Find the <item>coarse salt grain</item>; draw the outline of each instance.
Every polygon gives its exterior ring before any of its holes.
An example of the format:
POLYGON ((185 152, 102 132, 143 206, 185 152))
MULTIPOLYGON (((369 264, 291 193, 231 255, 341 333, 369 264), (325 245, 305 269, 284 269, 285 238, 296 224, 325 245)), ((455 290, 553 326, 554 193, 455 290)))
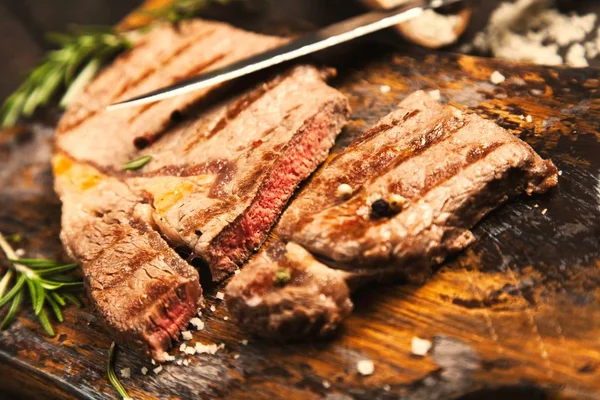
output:
POLYGON ((216 309, 217 308, 213 305, 210 306, 210 311, 214 312, 216 309))
POLYGON ((181 366, 183 362, 181 359, 180 359, 176 361, 176 364, 179 366, 181 366))
POLYGON ((162 356, 166 363, 167 362, 171 362, 175 360, 175 357, 171 355, 166 352, 164 352, 162 356))
POLYGON ((548 210, 547 209, 543 209, 541 213, 543 215, 545 215, 546 214, 548 210))
POLYGON ((153 369, 154 374, 159 374, 163 369, 162 365, 157 366, 159 367, 153 369))
POLYGON ((193 337, 190 331, 183 331, 182 334, 182 338, 187 341, 191 340, 193 337))
POLYGON ((219 291, 218 293, 217 291, 216 297, 217 299, 222 300, 224 299, 224 293, 219 291))
POLYGON ((248 344, 248 340, 245 339, 241 341, 241 344, 245 346, 248 344))
POLYGON ((179 348, 180 351, 183 352, 184 352, 187 346, 185 343, 182 343, 179 348))
POLYGON ((154 359, 151 359, 151 361, 152 365, 156 365, 156 363, 154 359))
POLYGON ((494 71, 491 76, 490 79, 493 84, 497 85, 504 82, 506 79, 504 75, 503 75, 498 71, 494 71))
POLYGON ((183 362, 184 367, 185 366, 189 366, 190 361, 187 359, 186 358, 183 362))
POLYGON ((184 351, 186 354, 193 355, 196 353, 196 348, 191 346, 188 346, 184 351))
POLYGON ((326 389, 330 388, 331 387, 331 383, 329 381, 325 380, 322 383, 323 387, 326 389))
POLYGON ((19 257, 21 257, 25 255, 25 250, 21 248, 20 248, 16 250, 15 249, 15 254, 19 257))
POLYGON ((388 85, 383 85, 379 87, 381 88, 380 89, 381 93, 386 94, 390 92, 391 91, 391 87, 388 85))
POLYGON ((559 176, 562 176, 563 173, 562 170, 559 170, 558 173, 559 176))
POLYGON ((146 375, 148 371, 148 368, 144 367, 141 368, 141 373, 144 375, 146 375))
POLYGON ((351 186, 345 183, 343 183, 338 186, 336 193, 337 197, 343 200, 345 200, 351 197, 353 190, 351 186))
POLYGON ((200 318, 196 317, 190 320, 190 322, 196 329, 197 330, 203 330, 204 328, 204 323, 200 318))
POLYGON ((525 120, 525 116, 524 115, 520 115, 519 117, 521 120, 525 120))
POLYGON ((437 101, 440 101, 441 99, 441 95, 440 90, 432 90, 428 92, 429 96, 433 99, 437 101))
POLYGON ((219 347, 215 344, 213 344, 205 345, 199 342, 196 342, 195 347, 195 351, 200 354, 214 354, 218 351, 219 347))
POLYGON ((527 115, 526 118, 526 122, 530 123, 533 122, 533 119, 531 115, 527 115))
POLYGON ((128 368, 124 368, 120 370, 120 373, 121 377, 126 378, 130 378, 131 376, 131 370, 128 366, 128 368))
POLYGON ((383 390, 387 392, 389 392, 391 390, 391 386, 388 384, 387 384, 383 386, 383 390))
POLYGON ((237 275, 241 272, 240 269, 237 269, 234 271, 234 275, 237 275))
POLYGON ((240 355, 241 354, 236 354, 232 357, 235 359, 239 359, 240 355))
POLYGON ((423 339, 417 337, 413 337, 412 339, 411 346, 411 350, 414 355, 423 356, 425 356, 431 348, 432 344, 431 341, 423 339))
POLYGON ((357 369, 360 374, 365 376, 373 374, 374 370, 374 364, 372 360, 362 360, 357 363, 357 369))
POLYGON ((224 316, 223 318, 226 322, 229 318, 228 316, 224 316))

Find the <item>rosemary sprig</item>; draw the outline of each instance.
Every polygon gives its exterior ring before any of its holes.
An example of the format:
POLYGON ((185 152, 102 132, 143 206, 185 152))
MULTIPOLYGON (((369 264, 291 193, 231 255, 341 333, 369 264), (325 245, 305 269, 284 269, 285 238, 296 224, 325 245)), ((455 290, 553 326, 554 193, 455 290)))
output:
POLYGON ((50 337, 54 337, 55 333, 47 315, 46 308, 50 309, 59 322, 63 322, 62 308, 66 306, 67 301, 79 306, 81 302, 68 290, 82 286, 82 281, 64 274, 76 268, 78 264, 62 264, 52 260, 24 258, 19 258, 4 236, 0 232, 0 247, 5 254, 10 264, 0 280, 0 310, 11 304, 1 324, 0 329, 5 329, 13 322, 17 315, 25 295, 25 291, 29 291, 29 296, 33 310, 43 328, 50 337))
POLYGON ((136 170, 141 168, 149 162, 152 158, 153 157, 149 155, 147 156, 143 156, 139 158, 130 161, 123 165, 123 169, 126 170, 136 170))
POLYGON ((116 353, 116 343, 112 342, 109 352, 109 356, 107 368, 107 372, 108 378, 110 383, 113 387, 118 392, 122 399, 131 399, 126 390, 119 380, 114 370, 114 366, 116 353))
MULTIPOLYGON (((59 48, 48 53, 28 75, 23 83, 4 102, 0 108, 0 127, 14 126, 20 117, 30 117, 39 108, 47 105, 54 96, 64 89, 65 92, 60 101, 59 105, 64 108, 72 102, 105 63, 132 45, 131 37, 135 37, 141 30, 126 32, 120 32, 111 27, 90 27, 86 28, 73 28, 69 34, 52 33, 48 35, 48 40, 59 48)), ((157 21, 169 21, 174 23, 194 16, 204 7, 210 3, 224 3, 230 0, 175 0, 171 4, 148 12, 157 21)))

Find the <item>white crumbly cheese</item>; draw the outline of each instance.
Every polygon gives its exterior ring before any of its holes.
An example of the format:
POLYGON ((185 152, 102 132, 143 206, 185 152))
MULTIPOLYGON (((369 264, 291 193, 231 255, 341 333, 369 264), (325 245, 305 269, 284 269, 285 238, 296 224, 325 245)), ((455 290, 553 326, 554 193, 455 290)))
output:
POLYGON ((141 373, 144 375, 146 375, 148 371, 148 368, 144 367, 141 368, 141 373))
POLYGON ((338 187, 336 191, 336 195, 339 199, 346 200, 351 197, 353 190, 351 186, 345 183, 341 183, 338 187))
POLYGON ((424 356, 428 353, 432 346, 432 345, 431 341, 423 339, 417 337, 413 337, 411 343, 411 350, 414 355, 423 356, 424 356))
POLYGON ((245 346, 248 344, 248 340, 246 339, 245 339, 241 341, 241 344, 245 346))
POLYGON ((128 367, 120 370, 120 373, 121 377, 126 378, 130 378, 131 376, 131 369, 128 367))
MULTIPOLYGON (((595 14, 580 15, 572 14, 562 14, 557 10, 546 7, 549 2, 542 2, 538 0, 518 0, 513 2, 503 1, 496 10, 492 13, 487 27, 477 35, 473 43, 474 47, 482 52, 489 52, 496 57, 547 65, 557 65, 562 64, 563 60, 559 53, 560 49, 575 43, 581 43, 594 28, 597 18, 595 14)), ((591 44, 581 49, 592 59, 598 54, 591 44)), ((577 58, 573 55, 579 66, 583 63, 579 55, 582 50, 576 47, 577 58)), ((566 60, 571 65, 572 61, 566 60)))
POLYGON ((433 99, 437 101, 440 101, 441 99, 441 95, 440 90, 432 90, 428 92, 428 95, 433 99))
POLYGON ((192 333, 189 331, 184 331, 181 333, 182 335, 183 340, 189 341, 190 340, 193 338, 192 333))
POLYGON ((181 352, 185 352, 185 350, 187 346, 185 343, 182 343, 179 348, 180 353, 181 352))
POLYGON ((159 374, 163 369, 162 365, 159 365, 159 366, 153 369, 153 373, 155 374, 159 374))
POLYGON ((526 122, 531 123, 533 122, 533 119, 531 115, 527 115, 526 118, 526 122))
POLYGON ((360 374, 363 375, 367 376, 368 375, 372 375, 374 371, 374 364, 372 360, 364 359, 366 360, 362 360, 357 363, 357 369, 360 374))
POLYGON ((195 317, 191 319, 190 322, 196 329, 197 330, 203 330, 205 325, 203 321, 199 318, 197 317, 195 317))
POLYGON ((193 355, 196 353, 196 348, 192 346, 187 346, 184 351, 186 354, 193 355))
POLYGON ((224 297, 224 293, 219 291, 219 293, 218 291, 215 297, 220 300, 223 300, 225 296, 224 297))
POLYGON ((166 352, 164 352, 162 356, 166 363, 167 362, 171 362, 175 360, 175 356, 173 356, 169 354, 166 352))
POLYGON ((388 85, 383 85, 379 87, 381 88, 380 89, 381 93, 386 94, 390 92, 391 91, 391 87, 388 85))
POLYGON ((573 67, 585 67, 590 66, 586 58, 586 51, 583 45, 576 43, 571 46, 568 51, 566 55, 566 60, 565 60, 567 64, 573 67))
POLYGON ((504 75, 503 75, 498 71, 494 71, 491 76, 490 79, 490 80, 493 84, 497 85, 501 83, 505 82, 506 79, 504 75))

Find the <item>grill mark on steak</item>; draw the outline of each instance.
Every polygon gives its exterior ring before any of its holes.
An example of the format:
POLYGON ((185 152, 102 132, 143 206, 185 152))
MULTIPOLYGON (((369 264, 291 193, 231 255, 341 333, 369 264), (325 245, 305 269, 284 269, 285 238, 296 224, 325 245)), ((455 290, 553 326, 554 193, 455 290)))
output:
POLYGON ((475 115, 455 117, 452 107, 440 105, 420 90, 406 98, 393 113, 383 118, 375 128, 365 132, 369 139, 360 138, 324 167, 319 176, 308 183, 283 214, 275 230, 276 239, 253 258, 243 271, 232 279, 226 289, 226 302, 231 315, 246 329, 257 335, 278 339, 297 338, 312 334, 329 334, 352 309, 348 291, 376 278, 399 276, 421 283, 431 272, 431 267, 474 242, 475 238, 470 229, 489 212, 511 197, 524 193, 541 193, 557 184, 557 170, 551 161, 542 160, 529 146, 498 126, 475 115), (386 160, 385 167, 365 169, 366 176, 354 182, 356 159, 363 161, 368 155, 399 141, 399 133, 402 141, 395 160, 386 160), (373 220, 368 206, 378 199, 389 201, 390 197, 401 193, 407 203, 394 215, 373 220), (426 127, 418 129, 411 125, 403 126, 411 117, 394 129, 389 129, 408 108, 417 109, 435 121, 432 128, 425 119, 416 121, 426 127), (331 183, 345 180, 355 188, 350 200, 332 199, 330 193, 336 189, 331 183), (276 272, 284 270, 303 279, 281 283, 274 279, 276 272), (441 124, 435 117, 442 114, 441 124))
MULTIPOLYGON (((138 85, 151 75, 156 72, 157 68, 152 68, 147 70, 131 81, 129 81, 115 92, 111 94, 109 98, 104 103, 107 105, 114 102, 130 90, 138 85)), ((180 47, 176 44, 173 48, 174 52, 169 55, 166 59, 162 60, 161 67, 182 54, 192 46, 198 44, 197 40, 201 40, 206 39, 216 33, 218 28, 213 28, 199 36, 194 36, 194 40, 188 42, 184 42, 180 47)), ((98 107, 90 112, 86 113, 84 117, 77 119, 71 123, 59 124, 57 128, 57 134, 76 128, 89 119, 98 114, 104 108, 98 107)), ((123 55, 116 61, 120 64, 127 64, 128 60, 134 55, 133 51, 129 51, 123 55)), ((150 45, 151 41, 143 40, 141 45, 136 45, 135 51, 142 51, 150 45)), ((98 81, 103 77, 100 75, 98 81)))

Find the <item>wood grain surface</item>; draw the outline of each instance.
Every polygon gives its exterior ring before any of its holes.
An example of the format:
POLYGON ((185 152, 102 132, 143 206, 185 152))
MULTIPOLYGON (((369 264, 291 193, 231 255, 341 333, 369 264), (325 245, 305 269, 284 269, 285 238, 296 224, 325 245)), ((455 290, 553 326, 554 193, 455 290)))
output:
MULTIPOLYGON (((547 195, 520 198, 498 209, 476 227, 477 244, 439 268, 421 288, 394 281, 367 286, 353 297, 357 308, 333 339, 284 345, 251 339, 228 320, 226 307, 213 296, 219 288, 207 288, 207 306, 214 305, 216 311, 204 310, 205 329, 194 334, 194 341, 226 345, 214 355, 189 356, 190 366, 168 365, 156 376, 149 361, 123 347, 117 357, 117 369, 131 367, 132 377, 121 380, 134 398, 321 399, 406 399, 551 398, 600 399, 600 133, 600 101, 598 97, 600 70, 547 68, 444 53, 405 53, 369 42, 357 45, 334 62, 340 75, 331 83, 349 96, 354 113, 336 146, 336 152, 388 112, 408 94, 417 89, 440 89, 443 100, 497 122, 532 145, 544 157, 551 158, 562 172, 558 188, 547 195), (411 339, 415 336, 432 340, 435 345, 426 357, 411 355, 411 339), (357 361, 371 359, 376 369, 369 377, 357 373, 357 361), (488 77, 497 69, 508 78, 499 86, 491 84, 488 77), (381 85, 390 85, 390 93, 381 92, 381 85), (145 365, 150 371, 146 377, 140 371, 145 365)), ((11 394, 16 398, 117 398, 104 373, 111 339, 88 307, 67 309, 64 324, 56 325, 57 337, 50 340, 27 310, 9 329, 0 334, 0 398, 11 394)), ((62 257, 59 239, 60 204, 53 191, 49 162, 55 114, 49 113, 40 120, 0 135, 0 232, 21 234, 24 238, 20 245, 32 256, 62 257)))

